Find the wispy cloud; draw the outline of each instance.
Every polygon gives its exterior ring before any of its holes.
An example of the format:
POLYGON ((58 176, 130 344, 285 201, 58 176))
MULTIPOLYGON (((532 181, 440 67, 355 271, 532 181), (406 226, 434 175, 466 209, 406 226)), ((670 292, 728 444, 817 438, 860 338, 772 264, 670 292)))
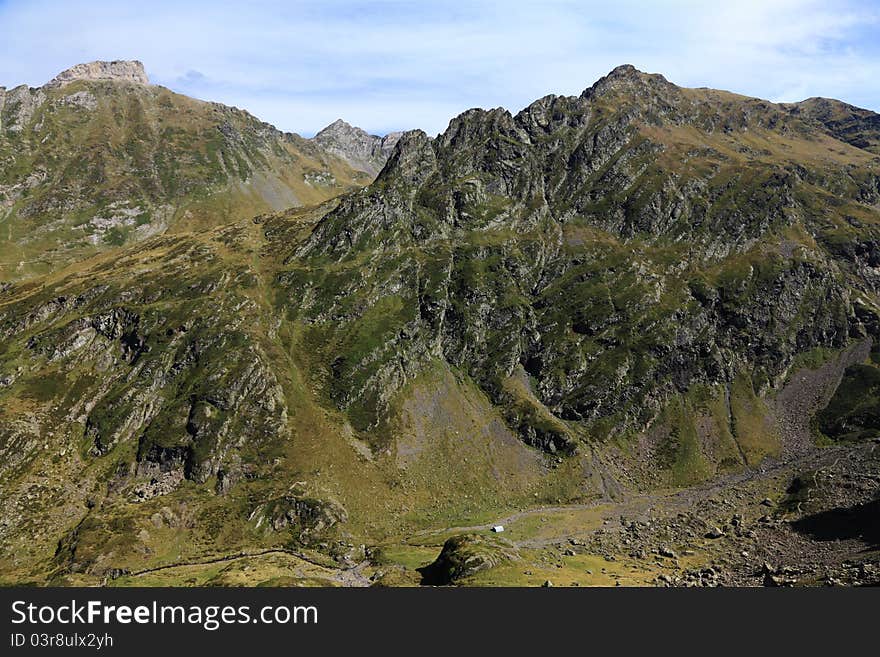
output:
POLYGON ((686 0, 648 3, 622 0, 613 3, 553 0, 543 2, 356 0, 229 2, 221 1, 121 3, 104 0, 9 0, 0 3, 0 25, 6 45, 0 53, 0 84, 41 84, 71 64, 94 59, 141 58, 154 81, 181 92, 242 107, 282 128, 309 135, 339 116, 377 132, 415 127, 438 133, 456 113, 473 106, 504 106, 514 110, 547 93, 577 93, 619 63, 631 63, 684 85, 718 87, 777 100, 794 100, 813 95, 835 96, 859 105, 880 109, 880 10, 868 0, 844 0, 833 4, 809 0, 748 0, 725 4, 686 0))

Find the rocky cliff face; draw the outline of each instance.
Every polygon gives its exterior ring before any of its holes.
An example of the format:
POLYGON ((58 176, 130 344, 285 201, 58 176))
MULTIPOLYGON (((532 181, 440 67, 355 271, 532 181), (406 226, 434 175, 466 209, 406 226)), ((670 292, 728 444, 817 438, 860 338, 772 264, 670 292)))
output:
POLYGON ((363 171, 373 176, 379 173, 400 137, 401 133, 393 132, 381 137, 369 134, 360 128, 354 127, 339 119, 316 134, 313 140, 323 148, 345 160, 352 168, 363 171))
MULTIPOLYGON (((621 66, 576 97, 545 96, 520 112, 472 110, 457 117, 436 140, 419 131, 403 133, 374 183, 318 206, 154 238, 72 270, 0 288, 0 545, 12 579, 57 577, 78 583, 158 561, 170 536, 190 555, 295 545, 331 551, 494 508, 618 496, 624 491, 693 484, 721 474, 757 469, 774 457, 801 454, 812 441, 804 415, 833 400, 816 425, 827 429, 824 440, 860 440, 876 431, 876 370, 880 307, 880 163, 868 138, 876 115, 849 111, 846 126, 769 102, 711 90, 678 88, 660 76, 621 66), (809 405, 786 402, 794 372, 840 360, 809 405), (841 376, 858 404, 830 394, 841 376)), ((6 117, 29 112, 20 100, 6 100, 6 117)))
POLYGON ((712 91, 679 89, 661 77, 621 66, 576 98, 544 97, 515 116, 504 110, 473 110, 453 120, 435 142, 418 132, 405 134, 375 185, 346 199, 320 223, 296 255, 316 267, 333 261, 336 272, 314 282, 313 319, 323 336, 344 335, 364 320, 366 309, 394 303, 400 312, 384 316, 367 352, 345 350, 345 342, 328 339, 332 394, 343 407, 354 409, 364 430, 376 424, 398 388, 432 358, 443 358, 477 379, 529 442, 555 452, 581 430, 624 432, 652 423, 668 399, 699 385, 726 385, 745 371, 757 391, 766 390, 788 367, 798 352, 816 347, 840 347, 868 330, 863 319, 874 314, 878 280, 871 256, 878 240, 873 221, 859 221, 856 231, 848 217, 873 216, 877 204, 878 160, 872 153, 841 142, 770 103, 712 91), (341 283, 343 271, 368 255, 382 261, 383 267, 346 282, 344 304, 321 293, 341 283), (833 211, 825 203, 830 194, 837 200, 833 211))
POLYGON ((79 64, 62 72, 45 85, 50 88, 61 87, 78 80, 128 82, 143 85, 149 84, 149 80, 143 65, 140 61, 101 61, 79 64))
POLYGON ((279 131, 242 110, 188 98, 157 86, 150 86, 140 62, 94 62, 73 67, 39 89, 20 86, 0 94, 0 217, 5 227, 0 238, 0 280, 13 280, 51 271, 88 256, 170 230, 209 226, 267 211, 320 202, 367 182, 370 178, 312 141, 279 131))

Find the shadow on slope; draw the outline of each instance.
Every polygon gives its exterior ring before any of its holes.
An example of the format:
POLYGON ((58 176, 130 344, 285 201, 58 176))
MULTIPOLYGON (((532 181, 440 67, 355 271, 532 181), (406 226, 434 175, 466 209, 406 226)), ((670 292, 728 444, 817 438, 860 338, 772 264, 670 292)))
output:
POLYGON ((869 502, 858 504, 848 507, 839 507, 807 516, 792 523, 792 528, 799 533, 808 535, 816 540, 823 541, 846 540, 857 539, 869 544, 869 549, 880 549, 880 498, 869 502))

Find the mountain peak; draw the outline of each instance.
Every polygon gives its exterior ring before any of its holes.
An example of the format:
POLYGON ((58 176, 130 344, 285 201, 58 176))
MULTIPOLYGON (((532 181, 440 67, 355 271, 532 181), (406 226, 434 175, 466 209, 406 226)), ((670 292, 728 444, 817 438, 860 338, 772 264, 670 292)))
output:
POLYGON ((324 149, 342 158, 354 168, 374 176, 381 170, 402 133, 390 133, 382 137, 370 134, 358 127, 353 126, 342 119, 337 119, 316 134, 313 139, 324 149))
POLYGON ((329 131, 341 131, 339 130, 352 131, 361 130, 360 128, 356 128, 344 120, 340 118, 338 118, 323 129, 317 134, 329 131))
POLYGON ((612 69, 609 73, 598 80, 590 87, 583 92, 582 97, 594 97, 621 90, 653 89, 657 90, 664 89, 668 90, 675 87, 665 77, 659 74, 650 74, 641 71, 631 64, 623 64, 612 69))
POLYGON ((606 77, 625 77, 641 75, 644 74, 631 64, 623 64, 614 68, 606 77))
POLYGON ((113 61, 95 61, 76 65, 60 73, 45 86, 60 87, 78 80, 105 81, 122 81, 145 85, 150 83, 142 62, 135 60, 115 60, 113 61))

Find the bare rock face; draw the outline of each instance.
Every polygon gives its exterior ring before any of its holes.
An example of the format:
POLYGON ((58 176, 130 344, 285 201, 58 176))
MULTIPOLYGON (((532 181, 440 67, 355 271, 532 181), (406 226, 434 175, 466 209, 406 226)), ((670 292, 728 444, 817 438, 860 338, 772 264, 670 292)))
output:
POLYGON ((353 168, 364 171, 374 176, 382 169, 402 134, 401 132, 393 132, 382 137, 370 134, 360 128, 352 126, 340 118, 316 134, 313 140, 329 152, 342 158, 353 168))
POLYGON ((61 87, 76 80, 111 81, 122 81, 145 85, 150 83, 141 61, 135 61, 117 60, 115 61, 97 61, 77 65, 62 72, 45 86, 50 87, 61 87))
POLYGON ((31 121, 37 108, 45 101, 45 92, 41 89, 31 89, 24 85, 19 85, 2 94, 2 102, 0 102, 0 111, 2 115, 0 122, 4 130, 12 132, 21 132, 26 124, 31 121))

